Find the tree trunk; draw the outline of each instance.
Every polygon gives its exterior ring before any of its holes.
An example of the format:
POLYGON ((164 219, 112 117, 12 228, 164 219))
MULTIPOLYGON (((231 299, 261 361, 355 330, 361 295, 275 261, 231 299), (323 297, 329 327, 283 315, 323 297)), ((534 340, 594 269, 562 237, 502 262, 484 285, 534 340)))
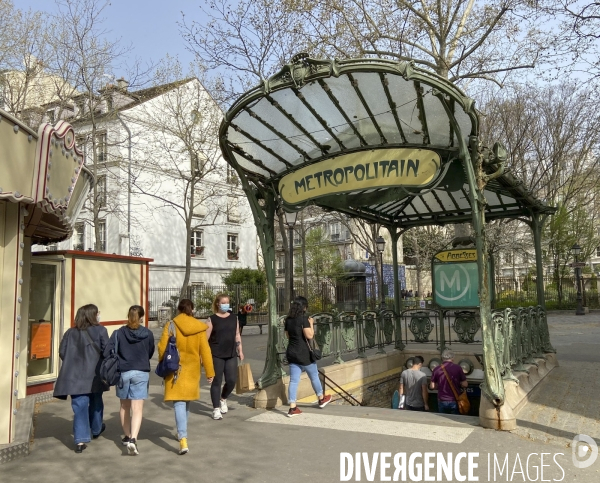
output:
POLYGON ((188 287, 190 279, 191 265, 191 246, 192 224, 195 191, 193 182, 191 185, 191 191, 188 205, 186 208, 187 212, 184 213, 186 220, 186 238, 185 243, 186 252, 184 279, 180 291, 180 299, 187 298, 188 287))
POLYGON ((304 213, 305 212, 301 211, 301 244, 302 262, 303 284, 303 292, 305 297, 308 298, 308 277, 307 272, 306 249, 306 244, 305 242, 306 238, 306 234, 304 226, 304 213))
POLYGON ((417 279, 417 293, 421 296, 423 295, 422 290, 422 263, 427 263, 421 259, 420 251, 418 241, 416 235, 413 239, 413 250, 415 254, 415 259, 416 263, 415 263, 417 279))
POLYGON ((293 263, 293 255, 289 249, 288 231, 284 222, 285 213, 282 208, 279 208, 277 213, 279 229, 282 239, 285 260, 284 273, 284 306, 287 310, 291 306, 290 291, 290 284, 289 271, 293 263))

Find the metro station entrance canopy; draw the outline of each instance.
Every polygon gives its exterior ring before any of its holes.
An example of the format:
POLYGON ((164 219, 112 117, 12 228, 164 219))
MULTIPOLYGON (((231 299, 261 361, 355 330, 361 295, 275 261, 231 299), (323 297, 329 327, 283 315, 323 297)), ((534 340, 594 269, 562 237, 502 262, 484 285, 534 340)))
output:
MULTIPOLYGON (((271 326, 276 325, 273 217, 278 206, 290 212, 313 205, 386 226, 392 236, 394 257, 399 234, 412 227, 472 222, 475 234, 479 268, 481 321, 484 338, 485 393, 498 407, 504 402, 501 375, 497 372, 492 332, 484 228, 486 221, 504 218, 520 218, 533 228, 539 272, 542 268, 540 243, 542 222, 554 209, 535 199, 522 183, 504 170, 506 151, 498 142, 490 149, 480 146, 478 118, 473 101, 448 80, 416 67, 410 62, 398 62, 380 59, 318 60, 299 53, 281 71, 241 97, 227 113, 220 130, 220 144, 226 161, 237 171, 253 211, 264 255, 269 291, 271 326)), ((265 371, 258 384, 263 387, 273 383, 281 372, 276 354, 269 349, 265 371)), ((269 345, 275 344, 274 336, 270 335, 269 345)), ((540 305, 544 306, 542 289, 540 305)))

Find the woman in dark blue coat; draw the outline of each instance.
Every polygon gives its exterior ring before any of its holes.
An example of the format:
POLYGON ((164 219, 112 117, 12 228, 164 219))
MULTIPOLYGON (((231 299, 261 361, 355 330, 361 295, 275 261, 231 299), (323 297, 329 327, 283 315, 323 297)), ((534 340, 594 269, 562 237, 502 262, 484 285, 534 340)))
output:
POLYGON ((106 328, 99 324, 99 312, 97 306, 89 304, 78 309, 75 319, 75 327, 67 330, 60 343, 59 353, 62 363, 54 390, 54 397, 65 399, 71 395, 71 403, 74 414, 73 427, 74 438, 76 447, 75 452, 80 453, 87 447, 86 443, 90 442, 91 436, 96 439, 104 430, 102 393, 108 389, 101 381, 99 375, 99 368, 102 360, 101 355, 108 343, 108 334, 106 328))

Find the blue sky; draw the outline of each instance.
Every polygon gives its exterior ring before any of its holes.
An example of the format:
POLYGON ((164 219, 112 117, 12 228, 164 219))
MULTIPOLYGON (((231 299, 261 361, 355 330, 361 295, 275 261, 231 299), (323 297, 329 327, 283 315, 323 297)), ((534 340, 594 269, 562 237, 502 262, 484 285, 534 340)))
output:
MULTIPOLYGON (((131 58, 141 58, 144 62, 157 61, 167 55, 178 56, 184 66, 193 60, 193 55, 186 50, 184 42, 180 34, 177 24, 182 18, 181 12, 184 11, 187 17, 200 20, 202 14, 200 9, 201 1, 197 0, 169 0, 165 1, 151 0, 112 0, 110 5, 104 11, 104 28, 110 32, 110 38, 121 38, 125 46, 132 45, 133 49, 129 56, 131 58)), ((25 10, 30 9, 50 12, 57 10, 53 0, 13 0, 16 7, 25 10)))

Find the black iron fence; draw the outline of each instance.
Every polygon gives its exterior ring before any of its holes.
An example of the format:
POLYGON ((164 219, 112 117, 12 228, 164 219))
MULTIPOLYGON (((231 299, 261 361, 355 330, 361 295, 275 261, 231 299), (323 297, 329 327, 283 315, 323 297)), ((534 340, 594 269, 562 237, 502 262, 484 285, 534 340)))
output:
MULTIPOLYGON (((538 305, 536 281, 534 277, 506 278, 496 278, 495 285, 495 308, 529 307, 538 305)), ((544 290, 546 310, 575 309, 577 304, 577 288, 575 278, 544 278, 544 290)), ((582 282, 582 289, 583 305, 593 309, 600 308, 597 278, 585 278, 582 282)))
MULTIPOLYGON (((345 283, 317 282, 308 283, 306 287, 301 283, 295 282, 294 289, 295 295, 303 295, 309 300, 309 313, 328 312, 338 312, 375 310, 380 308, 382 300, 376 296, 376 292, 373 287, 374 281, 345 283)), ((197 316, 203 316, 212 313, 211 305, 217 293, 225 293, 229 295, 232 307, 242 304, 248 304, 252 305, 254 315, 267 312, 267 285, 189 285, 185 291, 183 298, 188 298, 195 302, 197 316)), ((149 292, 150 312, 149 319, 157 319, 159 308, 164 307, 175 309, 180 299, 180 287, 160 288, 151 288, 149 292)), ((287 313, 287 299, 284 285, 277 284, 276 289, 277 312, 281 315, 287 313)), ((404 308, 416 308, 419 304, 419 300, 413 297, 404 299, 404 308)), ((385 297, 385 301, 388 308, 393 308, 394 301, 392 297, 385 297)))
MULTIPOLYGON (((312 281, 306 285, 295 281, 294 294, 306 296, 309 302, 309 313, 358 312, 381 309, 381 300, 376 294, 380 292, 373 289, 374 280, 364 282, 338 283, 312 281)), ((267 285, 189 285, 183 296, 195 302, 197 315, 204 316, 213 312, 211 306, 216 293, 228 293, 232 307, 242 304, 250 304, 253 308, 249 320, 250 324, 266 317, 267 309, 267 285)), ((532 276, 519 278, 496 278, 494 309, 538 306, 536 281, 532 276)), ((577 291, 574 278, 563 278, 558 281, 554 278, 545 278, 544 289, 547 310, 576 309, 577 291)), ((170 288, 151 288, 149 296, 150 306, 150 319, 157 319, 160 307, 175 309, 180 298, 180 287, 170 288)), ((584 306, 591 308, 600 308, 600 301, 596 279, 584 279, 582 295, 584 306)), ((280 316, 287 313, 287 300, 284 285, 276 285, 277 312, 280 316)), ((421 300, 413 297, 403 299, 403 310, 420 308, 421 300)), ((425 299, 425 310, 438 309, 431 299, 425 299)), ((385 297, 386 306, 389 310, 394 307, 394 300, 390 297, 385 297)))

